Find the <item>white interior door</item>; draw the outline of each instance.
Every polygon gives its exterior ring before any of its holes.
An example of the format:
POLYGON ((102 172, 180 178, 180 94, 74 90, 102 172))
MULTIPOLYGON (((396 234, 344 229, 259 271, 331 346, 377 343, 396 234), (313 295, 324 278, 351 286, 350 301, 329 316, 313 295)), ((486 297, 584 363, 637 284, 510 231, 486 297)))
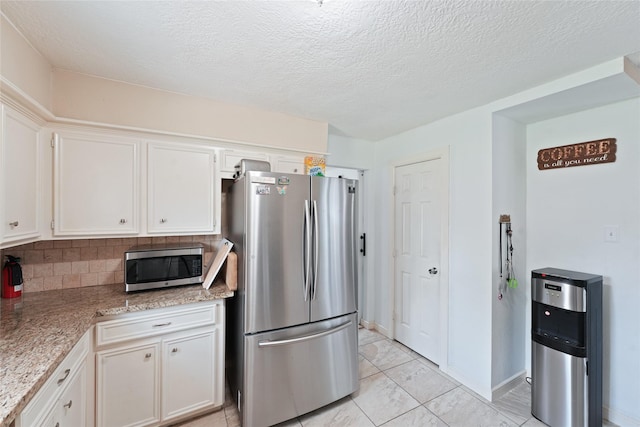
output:
POLYGON ((440 364, 440 345, 441 265, 442 187, 443 178, 442 158, 395 167, 395 173, 395 332, 395 336, 397 340, 435 363, 440 364))

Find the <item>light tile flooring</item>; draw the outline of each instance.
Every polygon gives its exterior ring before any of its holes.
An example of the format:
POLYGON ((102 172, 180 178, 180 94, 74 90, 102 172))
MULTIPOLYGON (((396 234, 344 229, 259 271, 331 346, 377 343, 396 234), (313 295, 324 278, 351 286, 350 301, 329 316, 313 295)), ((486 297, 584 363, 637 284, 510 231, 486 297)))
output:
MULTIPOLYGON (((388 339, 377 332, 359 329, 360 390, 352 395, 311 413, 278 425, 280 427, 317 427, 321 426, 360 427, 382 426, 386 427, 441 426, 479 427, 484 426, 509 427, 514 426, 533 427, 545 425, 530 415, 530 387, 525 381, 494 402, 489 402, 438 370, 437 366, 399 343, 388 339)), ((240 427, 239 413, 228 395, 225 407, 220 411, 180 424, 179 427, 240 427)))

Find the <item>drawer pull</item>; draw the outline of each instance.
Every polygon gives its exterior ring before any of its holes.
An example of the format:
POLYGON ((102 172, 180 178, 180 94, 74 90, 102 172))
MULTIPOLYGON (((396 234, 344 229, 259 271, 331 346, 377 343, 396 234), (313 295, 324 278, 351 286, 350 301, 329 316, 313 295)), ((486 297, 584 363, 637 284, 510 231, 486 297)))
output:
POLYGON ((168 326, 172 324, 172 322, 165 322, 167 323, 155 324, 153 325, 154 329, 156 327, 161 327, 168 326))
POLYGON ((10 222, 9 225, 12 227, 18 227, 19 225, 19 221, 12 221, 14 222, 10 222))
POLYGON ((177 353, 178 352, 178 348, 173 348, 172 351, 172 353, 177 353))
POLYGON ((150 359, 152 355, 151 353, 146 353, 145 355, 145 359, 150 359))
POLYGON ((59 385, 63 383, 69 375, 70 373, 70 369, 66 369, 64 372, 64 377, 58 380, 57 383, 59 385))
POLYGON ((70 409, 72 405, 72 401, 71 399, 68 403, 63 405, 64 408, 70 409))

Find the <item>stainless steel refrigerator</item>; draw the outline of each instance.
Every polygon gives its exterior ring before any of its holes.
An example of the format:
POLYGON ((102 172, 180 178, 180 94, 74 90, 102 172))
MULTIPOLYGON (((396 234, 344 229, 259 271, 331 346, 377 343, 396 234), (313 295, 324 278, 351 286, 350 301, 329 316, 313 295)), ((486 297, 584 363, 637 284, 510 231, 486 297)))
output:
POLYGON ((231 185, 227 194, 228 226, 239 264, 237 293, 228 303, 227 332, 227 377, 245 427, 269 426, 307 413, 355 392, 358 388, 357 322, 356 302, 357 282, 355 226, 357 181, 345 179, 248 171, 231 185))

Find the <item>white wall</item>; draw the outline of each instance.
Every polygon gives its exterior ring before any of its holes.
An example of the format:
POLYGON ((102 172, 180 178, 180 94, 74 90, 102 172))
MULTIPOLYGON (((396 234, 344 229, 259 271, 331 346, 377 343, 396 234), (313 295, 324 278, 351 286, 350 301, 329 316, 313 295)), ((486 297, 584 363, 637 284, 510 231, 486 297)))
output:
POLYGON ((493 114, 493 138, 492 199, 493 203, 492 228, 493 253, 492 274, 493 279, 492 294, 492 376, 491 383, 494 390, 501 385, 524 372, 525 360, 526 319, 529 315, 526 311, 527 298, 528 274, 525 267, 525 257, 527 245, 526 232, 526 126, 499 114, 493 114), (500 267, 502 263, 503 275, 502 281, 506 280, 505 259, 507 251, 506 226, 500 230, 499 218, 501 214, 509 214, 511 218, 514 272, 519 285, 515 289, 507 287, 502 291, 502 299, 498 301, 498 284, 500 280, 500 267), (502 230, 502 256, 500 260, 499 235, 502 230))
POLYGON ((326 160, 327 165, 338 167, 368 170, 373 167, 374 159, 374 147, 375 143, 369 141, 342 136, 329 134, 328 139, 328 144, 326 160))
POLYGON ((449 225, 449 281, 448 360, 441 362, 440 368, 486 397, 490 396, 491 336, 491 269, 492 261, 491 238, 491 173, 492 164, 491 149, 491 116, 486 110, 476 109, 377 142, 375 146, 375 165, 370 183, 376 207, 375 234, 373 242, 376 285, 375 319, 378 328, 391 336, 393 328, 392 316, 393 268, 393 170, 392 163, 405 159, 409 160, 431 150, 449 147, 450 169, 449 225))
MULTIPOLYGON (((547 266, 604 275, 604 393, 605 417, 620 425, 640 425, 640 156, 640 98, 629 100, 529 125, 527 131, 527 271, 547 266), (616 138, 618 149, 614 163, 538 171, 536 159, 539 149, 594 140, 609 137, 616 138), (619 227, 619 240, 616 244, 604 241, 604 225, 615 225, 619 227)), ((530 340, 527 344, 527 366, 530 366, 530 340)))

